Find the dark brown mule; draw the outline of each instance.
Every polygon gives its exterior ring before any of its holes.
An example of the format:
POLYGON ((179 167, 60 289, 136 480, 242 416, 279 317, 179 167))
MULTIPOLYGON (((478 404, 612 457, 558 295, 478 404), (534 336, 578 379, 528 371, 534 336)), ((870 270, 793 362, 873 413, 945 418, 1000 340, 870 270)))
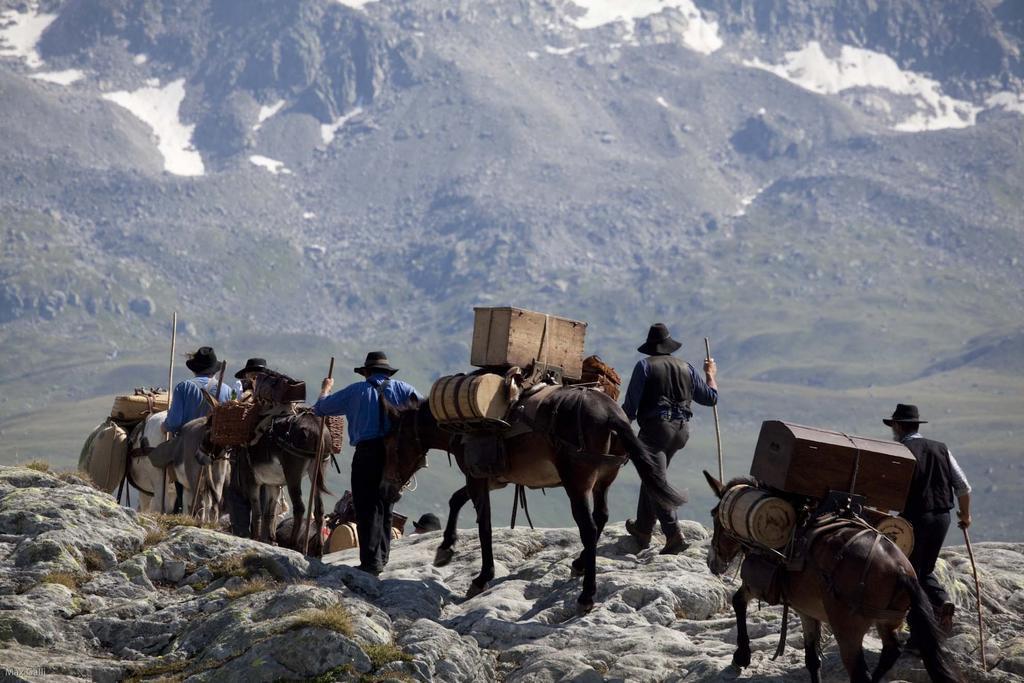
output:
MULTIPOLYGON (((933 611, 908 559, 898 548, 880 533, 853 519, 839 519, 828 523, 810 544, 802 570, 780 569, 780 588, 785 601, 800 615, 804 634, 805 662, 813 683, 820 681, 820 623, 827 623, 835 636, 843 663, 853 683, 878 682, 901 655, 897 632, 906 617, 920 646, 925 666, 932 680, 942 683, 962 681, 944 648, 933 611), (873 626, 884 644, 874 671, 869 675, 862 645, 863 637, 873 626)), ((737 621, 737 649, 733 656, 733 664, 742 668, 750 664, 751 654, 746 625, 746 606, 753 598, 769 600, 760 587, 750 586, 745 579, 732 599, 737 621)), ((745 550, 743 542, 727 533, 719 523, 717 506, 712 512, 714 531, 708 558, 708 566, 713 574, 720 575, 727 570, 736 556, 745 550)), ((705 471, 706 480, 720 500, 730 487, 740 484, 757 485, 751 478, 737 478, 724 485, 705 471)), ((745 556, 741 575, 746 576, 747 563, 753 560, 745 556)))
MULTIPOLYGON (((632 461, 657 502, 674 508, 686 499, 668 483, 663 462, 646 450, 634 434, 624 413, 614 400, 598 390, 567 387, 553 390, 542 398, 550 420, 546 428, 510 438, 505 443, 509 467, 501 477, 480 478, 469 475, 462 452, 457 448, 452 451, 466 477, 466 490, 477 511, 482 558, 481 572, 471 583, 467 598, 480 594, 494 575, 489 491, 511 483, 533 488, 565 487, 584 548, 573 564, 574 573, 583 575, 583 588, 577 604, 580 612, 592 609, 596 588, 596 552, 598 539, 608 518, 607 491, 627 458, 632 461), (611 455, 613 437, 623 446, 623 456, 611 455)), ((425 404, 418 409, 405 411, 397 417, 397 425, 388 440, 388 460, 385 477, 400 486, 422 464, 429 448, 448 450, 450 435, 439 427, 425 404)), ((448 529, 434 564, 444 564, 450 557, 455 541, 453 520, 449 519, 448 529)))
MULTIPOLYGON (((251 535, 253 539, 270 542, 276 531, 271 527, 273 518, 264 512, 272 512, 273 502, 265 493, 261 497, 261 490, 265 487, 287 486, 294 522, 301 522, 307 513, 302 495, 302 479, 307 473, 312 482, 317 467, 318 490, 314 498, 314 520, 312 528, 321 529, 323 522, 323 494, 330 494, 325 485, 326 461, 315 462, 318 451, 318 439, 323 438, 319 453, 327 454, 331 452, 330 435, 325 429, 321 435, 318 418, 308 411, 276 418, 256 443, 246 449, 238 449, 234 466, 242 469, 232 480, 239 482, 252 507, 251 535)), ((300 523, 293 523, 289 547, 299 550, 299 536, 304 525, 300 523)), ((311 544, 311 554, 318 554, 322 549, 322 541, 317 533, 311 544)))

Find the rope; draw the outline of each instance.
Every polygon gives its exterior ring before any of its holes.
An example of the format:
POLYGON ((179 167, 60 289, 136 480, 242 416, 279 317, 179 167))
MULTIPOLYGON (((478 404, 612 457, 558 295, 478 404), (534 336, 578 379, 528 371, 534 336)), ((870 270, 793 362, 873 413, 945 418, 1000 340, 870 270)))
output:
POLYGON ((855 440, 846 433, 841 433, 853 446, 855 450, 855 456, 854 469, 849 489, 849 493, 854 493, 859 473, 859 466, 861 451, 855 440))

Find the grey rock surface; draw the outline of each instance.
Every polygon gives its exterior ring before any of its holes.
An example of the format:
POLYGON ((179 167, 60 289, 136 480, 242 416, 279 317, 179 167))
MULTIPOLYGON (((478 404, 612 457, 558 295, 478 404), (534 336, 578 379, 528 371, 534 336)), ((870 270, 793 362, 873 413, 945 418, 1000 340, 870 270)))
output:
MULTIPOLYGON (((597 608, 581 617, 574 611, 580 581, 570 577, 570 563, 583 547, 572 529, 495 530, 497 577, 481 595, 467 601, 462 597, 479 564, 477 535, 463 532, 454 561, 443 569, 431 565, 440 533, 407 537, 394 543, 391 564, 378 579, 355 570, 353 550, 311 561, 294 552, 191 526, 175 526, 164 535, 152 532, 159 522, 116 507, 110 495, 29 469, 0 467, 0 515, 4 543, 0 561, 0 662, 19 681, 158 679, 201 681, 232 680, 359 680, 361 676, 424 681, 658 681, 805 680, 800 629, 791 628, 785 656, 771 662, 779 631, 780 609, 753 605, 749 621, 754 655, 751 667, 741 672, 730 666, 736 627, 727 601, 736 584, 711 575, 705 566, 708 532, 694 521, 683 524, 691 547, 681 556, 659 556, 654 548, 640 552, 619 523, 607 527, 599 548, 597 608), (53 548, 51 553, 17 551, 22 548, 53 548), (103 563, 99 549, 107 550, 114 560, 103 563)), ((1021 605, 1024 545, 989 543, 975 549, 983 577, 990 673, 982 673, 974 662, 978 648, 969 571, 963 548, 946 549, 939 569, 959 608, 949 646, 970 681, 1018 681, 1024 668, 1021 605)), ((889 680, 923 681, 927 678, 918 659, 904 655, 889 680)), ((830 681, 845 678, 834 643, 826 639, 824 672, 830 681)), ((876 657, 881 643, 868 636, 868 661, 876 657)))

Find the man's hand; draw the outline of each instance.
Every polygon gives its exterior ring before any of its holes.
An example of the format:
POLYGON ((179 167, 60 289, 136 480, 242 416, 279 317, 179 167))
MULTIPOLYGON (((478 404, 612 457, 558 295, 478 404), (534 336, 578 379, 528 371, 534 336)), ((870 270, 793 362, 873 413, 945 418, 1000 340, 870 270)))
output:
POLYGON ((958 523, 959 528, 964 530, 968 529, 971 524, 972 520, 969 512, 965 512, 961 509, 958 513, 959 522, 958 523))
POLYGON ((704 371, 708 380, 713 382, 716 378, 717 372, 717 366, 713 358, 709 358, 704 361, 704 371))
POLYGON ((321 387, 321 397, 327 395, 331 390, 333 386, 333 378, 324 378, 321 387))

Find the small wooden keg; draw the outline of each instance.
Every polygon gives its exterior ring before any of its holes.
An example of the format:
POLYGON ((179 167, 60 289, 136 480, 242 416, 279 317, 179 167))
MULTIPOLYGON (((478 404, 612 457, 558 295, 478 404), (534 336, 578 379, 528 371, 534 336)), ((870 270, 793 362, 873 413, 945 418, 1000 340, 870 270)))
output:
POLYGON ((736 485, 729 489, 723 497, 719 509, 719 521, 726 529, 739 538, 770 548, 781 548, 790 540, 796 521, 796 512, 792 505, 786 500, 749 485, 736 485))
POLYGON ((489 373, 476 375, 458 375, 442 377, 436 381, 432 387, 429 398, 429 406, 434 417, 441 423, 470 423, 493 419, 499 420, 505 418, 509 405, 503 378, 499 375, 489 373))

